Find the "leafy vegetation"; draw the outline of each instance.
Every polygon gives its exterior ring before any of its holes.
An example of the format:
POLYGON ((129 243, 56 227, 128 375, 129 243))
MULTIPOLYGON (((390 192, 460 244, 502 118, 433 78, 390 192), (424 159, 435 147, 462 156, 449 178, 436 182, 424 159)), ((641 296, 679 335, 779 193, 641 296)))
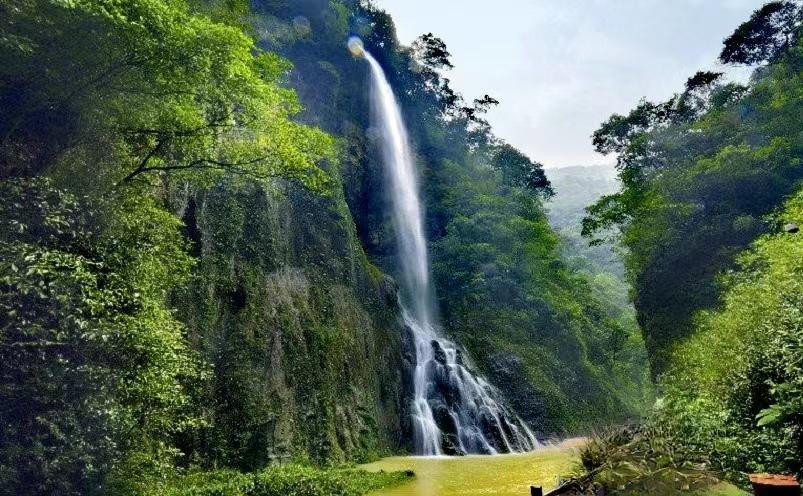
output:
POLYGON ((800 176, 800 69, 801 47, 797 42, 768 66, 757 69, 750 87, 722 82, 720 75, 702 73, 690 79, 685 91, 664 103, 643 102, 626 116, 614 115, 595 133, 594 142, 600 152, 617 154, 623 190, 605 197, 591 207, 583 228, 587 236, 616 224, 622 227, 622 241, 628 251, 627 266, 634 289, 634 299, 655 374, 665 371, 674 341, 692 333, 694 312, 717 305, 719 292, 716 275, 733 267, 735 256, 769 228, 763 217, 782 204, 785 197, 796 189, 800 176))
POLYGON ((257 26, 272 26, 282 37, 264 36, 261 43, 293 60, 295 68, 290 77, 307 107, 302 118, 346 139, 347 146, 342 168, 346 201, 353 216, 361 246, 383 271, 393 275, 397 269, 395 243, 386 206, 387 194, 375 136, 370 131, 370 110, 365 88, 368 66, 345 51, 342 43, 349 32, 360 35, 371 54, 382 64, 401 104, 417 155, 421 176, 436 287, 444 330, 467 348, 478 368, 497 384, 523 417, 543 434, 575 429, 591 419, 584 412, 623 417, 636 415, 645 396, 643 347, 634 327, 619 325, 618 312, 602 302, 595 289, 590 289, 585 274, 564 264, 556 239, 544 217, 544 200, 553 193, 542 166, 494 136, 483 114, 498 101, 487 95, 469 101, 452 88, 447 74, 452 65, 446 44, 431 34, 423 35, 409 47, 399 45, 390 16, 369 2, 310 2, 302 8, 258 2, 254 8, 261 19, 257 26), (309 21, 309 29, 297 30, 298 15, 309 21))
POLYGON ((411 474, 403 472, 367 472, 360 470, 341 469, 325 471, 307 467, 290 465, 273 467, 253 473, 247 474, 231 471, 200 472, 186 475, 166 483, 156 485, 144 491, 142 495, 177 496, 307 496, 359 496, 375 490, 405 482, 411 478, 411 474))
MULTIPOLYGON (((687 444, 717 455, 712 462, 723 470, 783 473, 800 473, 803 442, 802 420, 803 376, 800 359, 803 330, 800 314, 801 241, 795 234, 779 233, 764 236, 738 258, 739 269, 726 276, 722 305, 719 309, 698 314, 696 334, 676 349, 673 367, 667 377, 667 395, 661 413, 682 428, 687 444)), ((803 198, 799 193, 788 202, 779 219, 803 219, 803 198)))
POLYGON ((168 439, 200 421, 188 408, 189 399, 185 384, 198 379, 202 372, 181 335, 181 326, 166 305, 162 294, 188 277, 190 261, 183 250, 178 221, 145 198, 134 195, 121 198, 102 212, 69 194, 55 189, 48 180, 12 179, 2 183, 3 196, 14 200, 3 203, 0 247, 3 278, 0 288, 3 337, 0 353, 1 398, 0 485, 12 492, 63 493, 90 493, 98 489, 109 470, 126 463, 133 471, 144 458, 154 465, 153 470, 172 466, 177 453, 168 439))
POLYGON ((468 102, 451 87, 445 73, 451 66, 446 44, 430 33, 408 47, 399 46, 390 17, 368 1, 7 0, 0 7, 0 195, 0 374, 0 488, 10 494, 355 494, 403 479, 401 474, 372 475, 323 467, 410 449, 410 340, 398 317, 396 286, 386 275, 397 267, 384 201, 383 174, 370 127, 364 65, 342 47, 348 33, 358 33, 386 69, 403 104, 422 172, 440 302, 447 331, 461 341, 520 413, 544 434, 579 428, 588 420, 636 415, 643 395, 644 364, 638 342, 579 270, 564 263, 542 205, 552 192, 542 166, 494 136, 483 114, 498 101, 487 95, 468 102))
POLYGON ((654 422, 635 431, 628 429, 616 429, 592 438, 581 449, 579 454, 580 462, 578 469, 581 483, 590 488, 604 488, 616 495, 639 495, 644 494, 670 496, 685 494, 704 495, 740 496, 746 494, 733 485, 720 481, 721 474, 712 470, 705 455, 678 442, 682 438, 669 426, 654 422))
MULTIPOLYGON (((382 62, 401 98, 424 178, 428 235, 432 247, 434 276, 444 330, 466 347, 479 368, 499 387, 520 414, 542 433, 577 429, 587 422, 637 415, 644 395, 643 355, 634 328, 622 326, 588 285, 588 277, 563 262, 557 240, 544 215, 544 201, 554 194, 542 166, 496 137, 482 116, 495 100, 487 95, 469 104, 449 87, 447 56, 438 40, 424 35, 408 50, 401 48, 380 12, 369 8, 363 15, 377 19, 375 29, 364 38, 369 51, 382 62)), ((381 181, 371 180, 378 187, 348 194, 364 246, 393 274, 392 239, 387 236, 387 219, 370 212, 384 201, 381 181)))
POLYGON ((7 44, 0 56, 3 113, 14 117, 3 121, 0 157, 4 177, 35 174, 63 167, 67 174, 88 163, 96 170, 95 180, 107 185, 128 182, 148 173, 189 171, 211 178, 220 171, 263 178, 278 176, 295 178, 314 188, 326 180, 315 161, 332 156, 331 139, 317 130, 294 123, 288 118, 301 110, 292 91, 279 85, 290 66, 274 54, 256 51, 253 40, 239 30, 191 13, 185 1, 138 0, 133 2, 17 0, 6 2, 0 31, 7 44))
POLYGON ((722 74, 701 72, 690 78, 684 92, 661 104, 643 101, 626 116, 614 115, 593 135, 598 150, 617 154, 622 189, 591 206, 583 227, 588 236, 616 226, 628 253, 626 262, 638 316, 662 394, 649 425, 661 426, 666 446, 653 449, 648 456, 705 465, 705 469, 744 483, 744 472, 801 473, 803 459, 800 352, 801 334, 800 241, 797 224, 803 216, 801 197, 801 102, 803 42, 800 35, 803 4, 784 1, 765 4, 727 40, 721 58, 724 63, 759 64, 748 86, 722 82, 722 74))
POLYGON ((599 296, 586 277, 561 261, 557 237, 552 233, 540 201, 525 189, 508 184, 491 170, 470 163, 459 167, 454 164, 443 164, 436 178, 442 199, 441 211, 450 217, 444 236, 434 244, 434 273, 438 285, 441 308, 447 327, 485 367, 495 384, 512 386, 507 393, 519 413, 541 420, 537 426, 546 432, 562 429, 576 430, 591 419, 621 420, 639 410, 646 379, 636 326, 625 327, 597 300, 599 296), (560 364, 572 364, 567 370, 560 364))
POLYGON ((279 175, 320 190, 328 179, 317 163, 335 156, 331 137, 289 119, 300 109, 293 93, 279 84, 289 65, 274 55, 256 51, 252 40, 240 30, 192 13, 184 1, 58 2, 23 0, 3 3, 0 96, 3 114, 0 171, 4 201, 2 208, 2 338, 1 481, 5 492, 32 494, 90 494, 102 492, 107 485, 168 474, 182 461, 181 439, 208 422, 195 406, 207 369, 190 346, 168 296, 189 284, 194 268, 179 219, 168 209, 161 189, 172 190, 188 179, 201 186, 224 173, 262 179, 279 175))
POLYGON ((621 287, 627 292, 622 256, 618 252, 614 243, 607 243, 592 245, 581 234, 582 221, 586 214, 585 209, 602 197, 616 192, 619 187, 616 168, 609 166, 575 166, 548 170, 548 177, 556 193, 546 204, 548 219, 560 238, 562 251, 567 262, 596 276, 606 274, 614 277, 621 282, 621 287))

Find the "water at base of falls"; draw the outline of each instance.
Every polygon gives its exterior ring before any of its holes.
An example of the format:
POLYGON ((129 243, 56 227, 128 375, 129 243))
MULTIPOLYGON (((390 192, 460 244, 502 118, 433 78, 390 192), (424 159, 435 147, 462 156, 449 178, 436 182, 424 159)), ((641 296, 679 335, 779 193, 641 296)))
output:
POLYGON ((379 63, 366 51, 359 40, 354 38, 349 41, 349 48, 354 55, 364 57, 371 67, 373 120, 381 136, 382 153, 393 212, 393 224, 396 235, 403 288, 403 318, 414 339, 416 358, 414 373, 413 423, 416 454, 423 455, 496 454, 534 450, 538 444, 530 429, 503 404, 497 391, 488 383, 468 370, 459 347, 438 335, 432 312, 433 302, 421 203, 419 197, 415 164, 401 112, 392 89, 379 63))

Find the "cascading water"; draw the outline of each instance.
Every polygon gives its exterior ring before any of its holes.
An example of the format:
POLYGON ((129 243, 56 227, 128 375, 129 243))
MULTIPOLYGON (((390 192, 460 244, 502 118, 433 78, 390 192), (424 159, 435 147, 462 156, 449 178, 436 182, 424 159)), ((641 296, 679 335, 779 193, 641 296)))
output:
POLYGON ((472 453, 493 454, 534 450, 539 445, 530 429, 500 401, 498 392, 488 383, 467 370, 459 347, 438 335, 434 318, 428 259, 421 204, 419 200, 415 166, 406 130, 397 101, 380 65, 364 48, 360 39, 352 38, 348 47, 354 55, 364 57, 371 66, 373 121, 380 132, 383 155, 391 200, 405 300, 402 317, 414 336, 416 363, 414 374, 413 422, 416 452, 421 455, 465 454, 472 453))

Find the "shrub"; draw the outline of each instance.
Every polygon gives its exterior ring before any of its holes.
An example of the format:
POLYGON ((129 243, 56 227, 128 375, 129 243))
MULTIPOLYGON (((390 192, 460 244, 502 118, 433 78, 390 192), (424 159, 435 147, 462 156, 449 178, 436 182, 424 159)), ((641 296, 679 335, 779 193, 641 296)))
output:
POLYGON ((169 442, 171 436, 193 424, 184 387, 199 371, 183 339, 181 327, 165 304, 165 293, 187 274, 189 261, 183 251, 178 220, 143 197, 132 193, 107 205, 90 204, 54 188, 47 179, 9 180, 0 185, 0 270, 0 487, 9 494, 92 494, 101 491, 107 475, 128 459, 149 470, 167 465, 176 454, 169 442))
POLYGON ((410 474, 400 472, 392 473, 372 473, 351 469, 319 469, 296 465, 271 467, 255 473, 247 474, 229 470, 193 473, 176 479, 166 484, 156 484, 150 490, 145 492, 145 496, 314 496, 358 496, 373 490, 403 482, 409 478, 410 474))

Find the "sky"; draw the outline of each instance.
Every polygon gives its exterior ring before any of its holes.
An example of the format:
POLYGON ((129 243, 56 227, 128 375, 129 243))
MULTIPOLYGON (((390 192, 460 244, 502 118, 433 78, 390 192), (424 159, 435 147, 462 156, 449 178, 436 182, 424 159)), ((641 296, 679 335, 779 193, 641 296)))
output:
MULTIPOLYGON (((642 97, 661 102, 682 88, 687 78, 699 70, 723 70, 716 62, 723 40, 756 9, 763 4, 763 0, 375 0, 375 4, 392 14, 401 43, 408 44, 421 34, 431 32, 446 41, 456 68, 448 73, 452 86, 470 100, 488 93, 502 103, 488 115, 496 134, 549 168, 612 163, 614 158, 601 156, 593 150, 590 135, 613 113, 627 113, 642 97)), ((734 71, 733 78, 744 78, 744 71, 734 71)))

